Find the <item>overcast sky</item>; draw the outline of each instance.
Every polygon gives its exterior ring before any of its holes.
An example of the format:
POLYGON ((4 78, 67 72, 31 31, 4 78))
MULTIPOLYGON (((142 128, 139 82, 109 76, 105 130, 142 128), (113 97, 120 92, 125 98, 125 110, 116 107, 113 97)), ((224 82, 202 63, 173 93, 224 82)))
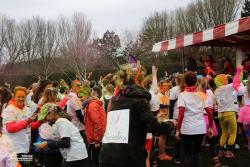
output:
POLYGON ((176 8, 186 6, 191 0, 0 0, 0 14, 4 14, 15 18, 18 20, 25 18, 29 18, 36 15, 39 15, 47 19, 55 19, 60 15, 71 16, 75 12, 80 12, 85 14, 89 20, 91 20, 95 30, 98 36, 102 35, 108 28, 116 32, 121 33, 126 30, 130 30, 137 31, 139 30, 144 18, 156 11, 167 10, 173 10, 176 8))

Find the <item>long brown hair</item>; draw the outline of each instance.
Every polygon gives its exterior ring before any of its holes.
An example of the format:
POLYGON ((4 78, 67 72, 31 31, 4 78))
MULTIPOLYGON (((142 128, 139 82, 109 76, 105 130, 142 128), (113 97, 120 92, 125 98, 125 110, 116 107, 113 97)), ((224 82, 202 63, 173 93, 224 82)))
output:
POLYGON ((38 102, 42 96, 45 88, 46 88, 47 85, 52 84, 52 82, 48 80, 44 80, 40 82, 38 87, 34 90, 33 94, 32 99, 35 103, 39 103, 38 102))
POLYGON ((176 83, 180 88, 181 92, 184 91, 185 86, 184 79, 184 74, 177 74, 176 77, 176 83))
POLYGON ((56 88, 48 88, 46 89, 45 89, 42 103, 44 104, 47 103, 52 102, 56 102, 57 98, 57 95, 58 93, 56 88))
POLYGON ((9 104, 8 103, 12 98, 12 97, 11 93, 9 89, 5 87, 0 87, 0 133, 1 135, 2 120, 2 116, 1 118, 3 108, 5 104, 9 104))
POLYGON ((3 105, 9 102, 10 99, 11 101, 12 95, 9 89, 5 87, 0 87, 0 112, 1 112, 3 105))

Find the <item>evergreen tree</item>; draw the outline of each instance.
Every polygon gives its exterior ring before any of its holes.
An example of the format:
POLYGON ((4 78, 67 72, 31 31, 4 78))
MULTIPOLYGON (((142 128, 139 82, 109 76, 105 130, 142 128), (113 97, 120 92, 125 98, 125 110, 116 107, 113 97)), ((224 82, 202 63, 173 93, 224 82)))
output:
POLYGON ((243 8, 241 12, 241 17, 245 17, 250 16, 250 0, 245 0, 245 2, 243 8))
POLYGON ((119 50, 121 47, 120 39, 118 35, 113 31, 111 31, 107 30, 104 34, 102 38, 99 38, 94 41, 94 42, 98 47, 99 51, 100 50, 104 57, 105 57, 109 60, 111 60, 112 64, 113 64, 117 67, 119 67, 119 63, 118 59, 119 55, 119 50))

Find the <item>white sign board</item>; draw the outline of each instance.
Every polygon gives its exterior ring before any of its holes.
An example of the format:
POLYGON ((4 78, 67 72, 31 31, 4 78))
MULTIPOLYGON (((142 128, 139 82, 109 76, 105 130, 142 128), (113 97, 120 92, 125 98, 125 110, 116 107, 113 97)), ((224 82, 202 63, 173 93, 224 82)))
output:
POLYGON ((108 112, 107 117, 107 124, 105 133, 103 139, 103 143, 123 143, 127 144, 128 143, 129 135, 129 120, 130 110, 128 109, 124 109, 122 110, 117 110, 108 112))

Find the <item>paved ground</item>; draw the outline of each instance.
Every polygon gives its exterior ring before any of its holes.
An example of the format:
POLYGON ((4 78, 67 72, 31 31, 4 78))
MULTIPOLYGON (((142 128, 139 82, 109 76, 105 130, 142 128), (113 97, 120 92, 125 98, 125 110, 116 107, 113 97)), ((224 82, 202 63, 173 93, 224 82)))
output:
MULTIPOLYGON (((250 167, 250 155, 247 151, 246 149, 239 149, 241 150, 237 150, 235 154, 236 157, 232 159, 224 159, 226 158, 221 159, 221 162, 222 166, 220 167, 250 167)), ((211 158, 208 154, 208 152, 204 150, 202 154, 202 167, 210 167, 214 166, 212 164, 211 158)), ((159 167, 184 167, 184 165, 175 165, 173 162, 169 161, 159 161, 158 164, 159 167)))
MULTIPOLYGON (((247 149, 248 148, 244 147, 243 139, 241 137, 239 140, 239 143, 241 147, 240 149, 235 150, 235 158, 231 159, 222 158, 221 161, 221 167, 250 167, 250 154, 247 149)), ((209 156, 209 152, 206 147, 203 147, 202 158, 202 167, 211 167, 213 166, 211 158, 211 156, 209 156)), ((170 161, 158 161, 158 167, 184 167, 184 165, 177 165, 170 161)), ((170 149, 172 148, 168 149, 168 152, 173 155, 174 153, 174 149, 170 149)), ((170 143, 169 145, 171 145, 170 143)))

